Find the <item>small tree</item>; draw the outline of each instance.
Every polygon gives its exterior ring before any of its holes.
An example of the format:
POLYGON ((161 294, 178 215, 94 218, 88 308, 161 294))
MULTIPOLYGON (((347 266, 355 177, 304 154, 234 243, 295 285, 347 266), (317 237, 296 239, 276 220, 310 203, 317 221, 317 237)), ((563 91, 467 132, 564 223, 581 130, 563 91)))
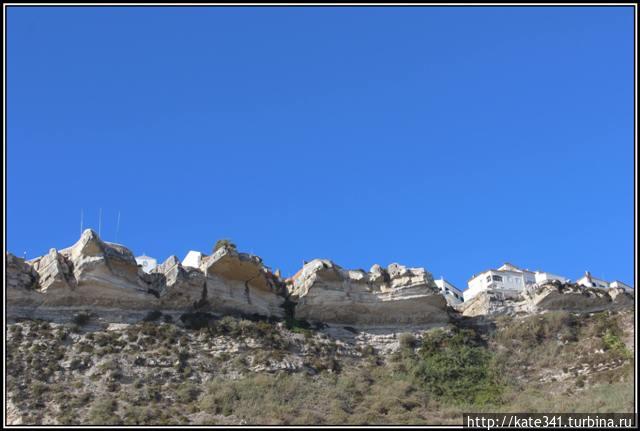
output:
POLYGON ((415 336, 413 334, 405 332, 405 333, 400 334, 399 339, 399 344, 401 348, 408 349, 408 348, 412 349, 417 346, 417 341, 415 336))
POLYGON ((221 239, 216 242, 214 247, 212 251, 212 253, 214 253, 221 248, 225 247, 235 251, 237 248, 236 246, 231 240, 227 239, 221 239))

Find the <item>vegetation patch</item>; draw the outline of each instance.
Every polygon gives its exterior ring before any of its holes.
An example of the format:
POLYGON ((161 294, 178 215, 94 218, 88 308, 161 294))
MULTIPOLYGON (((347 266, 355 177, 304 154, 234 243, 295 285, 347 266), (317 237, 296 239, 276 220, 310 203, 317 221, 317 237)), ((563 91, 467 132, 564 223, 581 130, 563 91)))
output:
POLYGON ((425 334, 418 352, 418 359, 412 368, 411 372, 427 391, 439 398, 449 402, 481 405, 498 403, 503 389, 499 381, 492 355, 483 342, 472 329, 457 329, 452 335, 440 330, 425 334))

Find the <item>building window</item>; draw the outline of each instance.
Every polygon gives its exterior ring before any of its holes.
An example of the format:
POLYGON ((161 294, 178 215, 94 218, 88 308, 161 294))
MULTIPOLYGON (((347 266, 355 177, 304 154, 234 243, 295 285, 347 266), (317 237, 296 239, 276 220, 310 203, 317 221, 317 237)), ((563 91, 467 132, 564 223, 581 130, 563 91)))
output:
POLYGON ((491 277, 489 274, 486 279, 487 282, 490 282, 491 281, 491 277))
POLYGON ((493 281, 497 281, 501 282, 503 281, 502 277, 497 275, 493 275, 493 281))

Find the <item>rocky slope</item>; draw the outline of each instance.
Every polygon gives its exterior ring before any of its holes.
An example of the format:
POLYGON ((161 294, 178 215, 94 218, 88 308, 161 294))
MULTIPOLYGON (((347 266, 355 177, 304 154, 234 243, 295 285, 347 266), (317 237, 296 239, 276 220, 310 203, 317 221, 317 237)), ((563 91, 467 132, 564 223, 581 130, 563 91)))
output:
POLYGON ((471 318, 457 319, 441 328, 415 332, 390 332, 384 337, 349 328, 352 337, 343 338, 326 329, 303 329, 280 322, 254 321, 229 317, 202 316, 185 326, 160 313, 153 321, 94 325, 93 314, 86 321, 62 324, 23 319, 6 327, 7 423, 14 425, 56 424, 63 425, 271 425, 408 424, 461 425, 463 411, 633 412, 633 310, 625 310, 578 315, 565 312, 549 312, 539 315, 518 317, 500 316, 490 326, 471 318))
POLYGON ((148 274, 138 268, 132 253, 121 245, 103 241, 88 229, 75 245, 29 261, 6 254, 7 342, 7 421, 11 424, 181 425, 310 424, 460 424, 462 411, 565 411, 620 412, 633 410, 634 297, 620 289, 586 289, 570 284, 550 283, 507 297, 498 292, 486 292, 455 308, 449 307, 427 270, 394 264, 385 268, 375 265, 368 271, 343 269, 329 260, 312 260, 290 279, 282 280, 257 257, 237 252, 232 244, 224 244, 202 259, 199 268, 184 267, 174 255, 148 274))

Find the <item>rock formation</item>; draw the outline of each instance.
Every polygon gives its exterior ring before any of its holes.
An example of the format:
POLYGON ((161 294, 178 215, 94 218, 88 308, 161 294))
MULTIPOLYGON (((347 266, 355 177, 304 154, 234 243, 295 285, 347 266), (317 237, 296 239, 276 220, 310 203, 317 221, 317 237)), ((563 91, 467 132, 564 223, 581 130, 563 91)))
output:
POLYGON ((37 290, 38 284, 38 274, 30 264, 26 263, 24 259, 15 256, 7 252, 6 257, 5 277, 6 283, 6 301, 9 306, 22 306, 31 304, 40 301, 41 293, 37 290))
POLYGON ((409 268, 396 264, 390 264, 385 270, 376 264, 367 272, 360 270, 345 270, 328 260, 316 259, 307 264, 287 282, 287 287, 295 304, 295 318, 300 319, 332 323, 364 325, 445 323, 449 321, 446 301, 439 291, 430 273, 421 268, 409 268))
POLYGON ((171 257, 149 275, 139 269, 132 252, 122 245, 102 241, 93 230, 85 230, 77 244, 62 250, 51 249, 47 255, 28 261, 7 254, 7 298, 10 314, 28 313, 32 316, 75 308, 109 309, 142 311, 163 309, 188 311, 198 309, 216 312, 254 314, 270 317, 284 317, 284 298, 275 278, 260 260, 224 247, 204 261, 202 268, 183 268, 175 256, 171 257))
POLYGON ((176 256, 172 256, 148 274, 139 268, 131 251, 124 246, 104 241, 92 230, 86 230, 73 246, 61 250, 51 249, 46 255, 27 261, 6 253, 6 283, 7 311, 9 317, 68 318, 78 309, 101 313, 101 318, 111 321, 138 320, 150 311, 180 312, 205 311, 220 314, 258 315, 278 319, 293 317, 299 320, 347 325, 377 326, 445 324, 455 315, 480 316, 529 314, 555 310, 578 312, 593 312, 633 306, 634 296, 623 289, 613 288, 607 289, 585 288, 576 285, 551 282, 515 294, 501 291, 486 291, 453 308, 448 305, 429 272, 422 268, 410 268, 394 263, 385 268, 375 264, 369 271, 344 269, 328 260, 316 259, 308 263, 290 279, 284 281, 266 266, 259 257, 237 252, 233 244, 222 242, 212 255, 200 255, 193 265, 183 266, 176 256))
POLYGON ((161 274, 160 280, 150 280, 152 284, 157 283, 152 289, 157 292, 163 309, 184 309, 193 306, 197 309, 197 304, 202 302, 207 297, 206 286, 206 279, 204 273, 198 269, 189 267, 183 267, 176 256, 170 256, 166 261, 156 267, 150 276, 153 277, 161 274))
POLYGON ((148 291, 148 286, 138 272, 138 268, 133 255, 130 250, 120 245, 102 241, 93 230, 85 230, 78 241, 71 247, 58 251, 52 248, 47 255, 27 262, 32 265, 39 277, 38 288, 41 293, 42 303, 33 305, 49 307, 89 306, 107 308, 138 309, 150 309, 150 301, 153 297, 148 291))
POLYGON ((496 291, 483 292, 456 307, 464 316, 480 316, 530 314, 539 313, 547 311, 562 310, 573 312, 587 313, 624 308, 635 305, 633 295, 620 288, 587 288, 574 284, 551 281, 518 294, 513 294, 505 296, 504 292, 496 291))
POLYGON ((215 301, 214 308, 222 312, 236 310, 249 314, 256 313, 262 315, 280 317, 284 317, 284 290, 279 281, 271 271, 263 265, 262 261, 259 257, 237 252, 232 247, 222 247, 212 255, 204 258, 201 267, 206 276, 206 284, 207 298, 211 298, 215 301))

